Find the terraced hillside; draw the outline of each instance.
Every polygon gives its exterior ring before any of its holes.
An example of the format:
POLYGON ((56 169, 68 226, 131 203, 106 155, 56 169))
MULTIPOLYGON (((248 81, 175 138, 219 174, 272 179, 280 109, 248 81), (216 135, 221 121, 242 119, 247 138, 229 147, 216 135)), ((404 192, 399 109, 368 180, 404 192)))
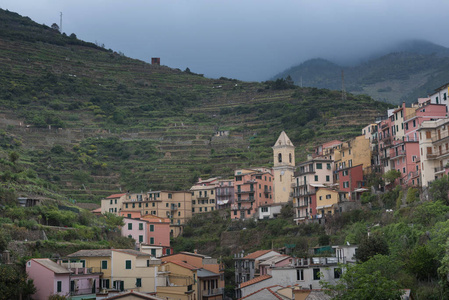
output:
POLYGON ((242 82, 228 78, 208 79, 198 74, 145 63, 79 40, 73 34, 69 37, 14 13, 0 10, 0 131, 0 139, 3 156, 14 150, 20 154, 20 160, 69 198, 79 201, 94 201, 119 190, 186 189, 200 176, 232 176, 233 169, 261 165, 269 166, 272 160, 271 147, 281 130, 285 130, 297 147, 297 160, 305 159, 305 150, 317 143, 336 138, 343 139, 359 134, 361 127, 385 112, 387 105, 363 96, 348 95, 347 100, 343 101, 339 92, 309 88, 300 88, 277 82, 242 82))

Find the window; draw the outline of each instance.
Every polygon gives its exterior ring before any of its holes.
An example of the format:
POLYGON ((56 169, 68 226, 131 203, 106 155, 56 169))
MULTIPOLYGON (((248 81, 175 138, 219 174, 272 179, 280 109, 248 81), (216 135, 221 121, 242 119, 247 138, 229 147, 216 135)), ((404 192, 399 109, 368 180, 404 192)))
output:
POLYGON ((172 194, 170 192, 168 195, 168 199, 172 199, 172 194))
POLYGON ((297 280, 299 281, 303 281, 304 279, 304 273, 303 269, 297 269, 297 280))
POLYGON ((62 281, 57 281, 57 290, 58 294, 60 292, 62 292, 62 281))
POLYGON ((154 237, 150 237, 150 244, 154 244, 154 237))
POLYGON ((151 249, 151 255, 155 257, 156 255, 156 249, 151 249))
POLYGON ((143 230, 143 223, 139 223, 139 230, 143 230))
POLYGON ((403 172, 405 175, 406 171, 405 166, 403 169, 403 172))
POLYGON ((341 268, 334 268, 334 278, 337 279, 341 277, 342 272, 341 268))
POLYGON ((75 282, 76 281, 72 280, 70 282, 70 291, 73 292, 75 291, 75 282))
POLYGON ((141 287, 142 286, 141 279, 142 278, 136 278, 136 287, 141 287))
POLYGON ((431 137, 431 132, 430 131, 426 131, 426 139, 430 139, 431 137))
POLYGON ((264 212, 268 212, 268 207, 261 207, 261 211, 264 212))
POLYGON ((326 181, 329 182, 330 180, 330 176, 328 175, 326 175, 326 181))
POLYGON ((320 269, 318 268, 314 268, 313 271, 313 280, 320 280, 320 269))
POLYGON ((103 260, 102 262, 101 260, 101 269, 108 269, 108 264, 107 260, 103 260))
POLYGON ((150 232, 154 232, 154 225, 151 224, 150 227, 150 232))
POLYGON ((327 163, 327 170, 331 170, 331 164, 329 163, 327 163))
POLYGON ((133 203, 132 206, 132 208, 135 208, 135 203, 133 203))
POLYGON ((125 208, 128 208, 128 204, 125 204, 125 208))
POLYGON ((278 162, 281 163, 282 161, 282 155, 280 152, 278 155, 278 162))
POLYGON ((331 194, 327 194, 326 197, 326 199, 331 199, 331 194))
POLYGON ((322 163, 316 163, 316 169, 322 169, 322 163))
POLYGON ((143 243, 143 235, 139 235, 139 243, 143 243))
POLYGON ((125 269, 131 269, 132 265, 131 264, 131 260, 126 260, 125 263, 125 269))
POLYGON ((195 208, 192 208, 192 212, 195 212, 195 208))
POLYGON ((315 181, 318 181, 318 175, 315 175, 314 178, 315 181))
POLYGON ((192 200, 192 204, 195 205, 196 203, 196 201, 194 200, 192 200))
POLYGON ((166 203, 166 207, 169 207, 169 203, 166 203))
POLYGON ((110 204, 113 204, 113 200, 110 200, 110 204))
POLYGON ((111 288, 110 287, 110 283, 109 279, 102 279, 101 282, 101 287, 107 289, 111 288))
POLYGON ((235 179, 237 181, 242 181, 242 176, 236 176, 235 179))
POLYGON ((132 223, 128 223, 128 230, 132 230, 132 223))
POLYGON ((413 120, 413 127, 416 127, 416 120, 413 120))
POLYGON ((345 181, 347 182, 343 182, 343 188, 349 188, 349 181, 345 181))

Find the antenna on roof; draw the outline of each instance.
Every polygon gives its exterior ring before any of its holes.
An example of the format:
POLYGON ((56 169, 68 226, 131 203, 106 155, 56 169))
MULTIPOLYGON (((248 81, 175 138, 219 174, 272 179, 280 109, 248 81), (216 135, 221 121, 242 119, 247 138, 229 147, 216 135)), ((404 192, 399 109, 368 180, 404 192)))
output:
POLYGON ((59 30, 60 28, 60 33, 62 33, 62 15, 63 15, 61 11, 60 14, 60 25, 59 30))
POLYGON ((346 100, 346 93, 345 89, 344 76, 344 70, 341 71, 342 85, 342 100, 346 100))

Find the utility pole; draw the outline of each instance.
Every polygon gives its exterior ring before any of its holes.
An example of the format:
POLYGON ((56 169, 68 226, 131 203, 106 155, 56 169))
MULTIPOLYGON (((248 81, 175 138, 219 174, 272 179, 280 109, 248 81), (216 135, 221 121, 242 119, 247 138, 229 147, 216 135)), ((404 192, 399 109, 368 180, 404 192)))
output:
POLYGON ((60 28, 60 33, 62 33, 62 15, 63 15, 61 11, 60 14, 60 23, 59 30, 60 28))
POLYGON ((345 89, 344 76, 344 72, 342 69, 341 73, 342 85, 342 100, 346 100, 346 93, 345 89))

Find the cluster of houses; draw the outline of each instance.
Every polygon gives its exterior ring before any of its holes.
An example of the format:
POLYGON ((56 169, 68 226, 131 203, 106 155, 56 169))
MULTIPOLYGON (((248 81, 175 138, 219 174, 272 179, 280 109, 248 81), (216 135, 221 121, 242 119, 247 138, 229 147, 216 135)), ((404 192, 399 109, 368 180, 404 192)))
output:
POLYGON ((146 244, 162 254, 170 254, 169 238, 166 233, 173 237, 179 236, 185 223, 194 215, 219 210, 225 208, 230 209, 232 219, 256 218, 261 219, 273 218, 280 213, 282 206, 288 203, 293 203, 295 223, 315 222, 323 223, 327 216, 351 210, 359 205, 362 194, 368 190, 365 184, 366 176, 372 173, 381 175, 391 170, 397 170, 400 175, 396 182, 404 187, 413 186, 426 188, 430 182, 449 172, 449 118, 447 118, 448 105, 449 83, 437 89, 429 98, 419 98, 418 102, 408 107, 404 103, 395 109, 389 109, 384 116, 363 128, 361 135, 347 141, 333 140, 317 146, 305 161, 295 164, 295 147, 285 132, 281 133, 273 147, 273 168, 261 167, 235 170, 233 178, 226 179, 220 178, 199 179, 188 191, 152 191, 140 193, 124 193, 112 195, 102 200, 98 213, 111 213, 125 217, 125 226, 122 233, 135 239, 137 245, 146 244))
MULTIPOLYGON (((106 299, 112 288, 116 292, 131 290, 136 293, 150 293, 154 299, 222 299, 224 286, 224 268, 216 259, 195 253, 182 252, 175 255, 170 245, 170 238, 182 234, 183 227, 193 215, 230 208, 232 220, 252 218, 263 219, 274 218, 287 203, 293 203, 296 224, 310 222, 323 223, 327 216, 350 210, 358 205, 362 194, 368 190, 365 185, 366 176, 373 173, 382 174, 395 169, 400 175, 396 183, 406 187, 428 187, 429 183, 449 173, 449 119, 447 115, 449 103, 449 83, 437 89, 429 98, 419 98, 418 102, 408 107, 404 103, 395 109, 388 110, 387 115, 364 127, 361 135, 347 141, 334 140, 317 146, 305 161, 295 164, 295 147, 285 132, 281 133, 273 147, 273 168, 264 167, 235 170, 233 178, 227 179, 218 178, 200 179, 187 191, 153 191, 138 193, 123 193, 110 195, 101 201, 101 208, 93 212, 100 214, 110 213, 123 217, 124 225, 121 230, 122 235, 135 239, 136 250, 122 249, 81 250, 55 262, 48 259, 30 259, 26 265, 27 272, 34 281, 37 288, 36 299, 47 299, 50 294, 73 295, 97 294, 106 299)), ((241 253, 235 255, 236 298, 260 299, 273 294, 278 298, 300 299, 326 297, 319 289, 319 281, 323 279, 332 283, 341 276, 340 263, 353 262, 357 246, 333 246, 328 257, 324 256, 300 259, 271 250, 263 250, 245 255, 241 253)))
POLYGON ((191 300, 201 299, 216 300, 223 299, 224 287, 224 268, 216 259, 196 253, 183 252, 157 258, 145 249, 136 250, 126 249, 95 249, 93 250, 79 250, 56 262, 47 258, 38 258, 30 259, 26 264, 26 270, 29 278, 33 279, 37 292, 33 295, 33 299, 40 300, 47 300, 50 295, 68 296, 72 299, 117 299, 118 295, 129 295, 123 291, 130 291, 137 292, 123 299, 168 299, 191 300))

